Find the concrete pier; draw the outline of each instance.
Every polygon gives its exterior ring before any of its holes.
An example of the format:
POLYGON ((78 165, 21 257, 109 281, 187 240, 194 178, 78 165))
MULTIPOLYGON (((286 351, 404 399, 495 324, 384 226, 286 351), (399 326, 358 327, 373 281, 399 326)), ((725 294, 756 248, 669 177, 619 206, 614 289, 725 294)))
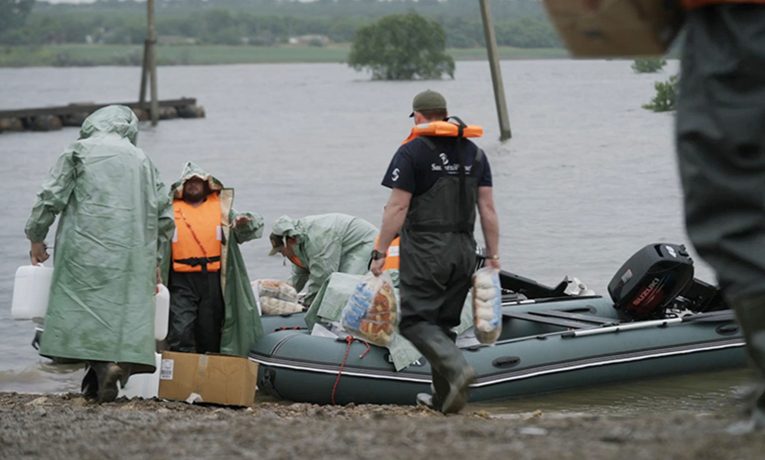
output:
MULTIPOLYGON (((85 118, 93 112, 103 107, 116 104, 130 107, 141 121, 148 121, 150 117, 148 103, 131 102, 119 102, 117 103, 75 103, 64 106, 8 110, 0 110, 0 132, 21 131, 44 131, 57 130, 67 126, 80 127, 85 118)), ((183 98, 171 100, 159 100, 159 119, 185 118, 201 118, 205 117, 204 107, 197 105, 196 98, 183 98)))

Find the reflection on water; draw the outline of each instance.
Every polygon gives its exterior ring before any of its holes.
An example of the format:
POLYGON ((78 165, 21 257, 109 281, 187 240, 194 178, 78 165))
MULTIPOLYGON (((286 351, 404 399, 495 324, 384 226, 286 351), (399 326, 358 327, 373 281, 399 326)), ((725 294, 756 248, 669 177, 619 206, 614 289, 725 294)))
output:
MULTIPOLYGON (((193 160, 236 190, 236 209, 260 212, 269 226, 278 216, 344 212, 378 223, 389 192, 379 185, 392 153, 409 132, 411 97, 426 87, 445 93, 452 114, 485 127, 486 135, 479 141, 491 162, 500 227, 503 268, 552 286, 567 275, 576 276, 600 294, 621 264, 640 247, 653 242, 686 242, 674 153, 672 114, 656 114, 640 108, 654 96, 653 82, 666 79, 678 69, 673 61, 659 74, 634 74, 628 61, 559 61, 504 61, 502 66, 514 139, 500 144, 489 68, 485 62, 458 62, 455 80, 419 82, 373 82, 343 65, 249 65, 159 68, 160 98, 196 97, 206 109, 208 118, 164 121, 156 128, 142 124, 138 142, 154 161, 167 184, 176 180, 185 161, 193 160)), ((78 391, 82 370, 53 371, 29 344, 35 328, 31 322, 10 320, 11 287, 15 268, 27 262, 28 243, 22 232, 38 187, 58 154, 78 136, 76 128, 44 133, 0 133, 0 174, 4 179, 4 210, 0 228, 0 255, 6 266, 0 274, 0 391, 78 391)), ((518 411, 542 409, 591 410, 616 407, 652 407, 654 400, 670 406, 697 405, 711 409, 728 401, 731 390, 745 380, 739 373, 725 373, 580 390, 493 405, 491 411, 518 411)), ((8 109, 91 101, 101 102, 132 100, 139 90, 140 68, 100 67, 96 68, 0 69, 0 107, 8 109)), ((290 269, 278 258, 269 256, 268 238, 245 244, 242 248, 250 278, 288 278, 290 269)), ((696 277, 714 282, 707 266, 696 259, 696 277)))
POLYGON ((68 392, 79 392, 82 379, 84 375, 84 365, 60 364, 55 365, 41 357, 36 364, 17 369, 0 372, 0 391, 25 393, 68 392))
POLYGON ((750 390, 754 374, 748 370, 733 370, 721 372, 710 372, 650 379, 628 382, 602 385, 559 392, 500 402, 478 403, 471 404, 471 408, 484 410, 496 416, 515 416, 537 411, 576 414, 583 413, 604 415, 618 413, 624 415, 665 410, 682 410, 713 411, 724 406, 739 405, 741 399, 745 398, 750 390))

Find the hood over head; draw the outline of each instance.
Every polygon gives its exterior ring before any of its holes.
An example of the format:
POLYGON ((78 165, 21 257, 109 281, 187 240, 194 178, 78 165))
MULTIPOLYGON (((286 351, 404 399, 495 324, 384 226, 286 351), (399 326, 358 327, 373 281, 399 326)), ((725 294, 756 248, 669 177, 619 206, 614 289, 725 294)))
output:
POLYGON ((172 194, 174 199, 181 199, 183 195, 183 187, 186 181, 194 177, 197 177, 207 182, 210 191, 214 191, 218 192, 223 189, 223 184, 217 179, 208 173, 199 166, 192 162, 187 162, 184 166, 181 176, 171 187, 172 194))
POLYGON ((120 105, 110 105, 97 110, 87 117, 80 130, 80 138, 83 139, 93 137, 99 134, 113 133, 129 140, 133 145, 137 145, 138 124, 138 120, 135 114, 129 107, 120 105))
POLYGON ((306 234, 300 219, 294 219, 286 215, 278 217, 272 226, 271 239, 272 248, 268 255, 274 255, 279 252, 279 248, 284 244, 284 237, 298 237, 301 241, 305 241, 307 239, 306 234))

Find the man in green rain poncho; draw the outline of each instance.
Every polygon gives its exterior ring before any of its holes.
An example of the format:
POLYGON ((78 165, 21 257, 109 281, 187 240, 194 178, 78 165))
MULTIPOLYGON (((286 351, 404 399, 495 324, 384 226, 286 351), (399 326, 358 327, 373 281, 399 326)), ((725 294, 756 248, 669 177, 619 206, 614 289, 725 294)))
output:
POLYGON ((378 231, 376 227, 363 219, 340 213, 333 213, 293 219, 288 216, 280 216, 273 225, 271 239, 272 248, 270 255, 280 253, 293 263, 291 283, 296 289, 304 294, 303 304, 310 306, 323 283, 334 272, 354 274, 365 274, 368 270, 369 256, 374 246, 374 241, 378 231))
POLYGON ((253 213, 237 213, 233 208, 234 190, 224 187, 220 181, 195 164, 188 161, 184 167, 180 179, 171 186, 176 229, 171 243, 163 249, 163 279, 167 279, 171 297, 169 332, 167 342, 171 350, 196 353, 210 352, 246 356, 251 346, 263 333, 256 302, 238 244, 263 236, 263 217, 253 213))
POLYGON ((155 167, 143 151, 135 146, 139 122, 131 110, 124 106, 108 106, 93 113, 83 123, 79 139, 61 154, 42 187, 26 225, 26 235, 31 242, 31 260, 34 265, 48 259, 44 240, 56 216, 60 214, 55 243, 55 262, 49 305, 45 319, 45 331, 41 339, 40 354, 47 357, 87 362, 88 366, 82 388, 84 395, 102 402, 116 399, 118 381, 125 383, 131 373, 155 372, 154 301, 159 254, 158 246, 171 237, 174 229, 170 199, 155 167))

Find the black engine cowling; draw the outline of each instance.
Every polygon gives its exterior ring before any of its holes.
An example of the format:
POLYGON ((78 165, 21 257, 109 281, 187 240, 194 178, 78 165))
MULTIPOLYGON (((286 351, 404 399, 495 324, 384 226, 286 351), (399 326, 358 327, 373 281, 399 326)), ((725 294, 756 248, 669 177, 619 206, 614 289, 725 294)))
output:
POLYGON ((666 307, 692 283, 694 271, 692 259, 683 245, 659 243, 646 246, 633 255, 617 272, 607 286, 615 307, 631 318, 643 319, 661 315, 666 307))

